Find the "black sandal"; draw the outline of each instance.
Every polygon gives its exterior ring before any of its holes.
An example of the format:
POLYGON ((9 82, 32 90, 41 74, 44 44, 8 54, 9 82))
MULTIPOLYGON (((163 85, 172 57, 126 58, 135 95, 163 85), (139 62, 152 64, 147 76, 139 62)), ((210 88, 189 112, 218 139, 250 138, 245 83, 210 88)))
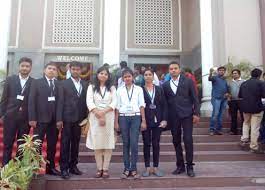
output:
POLYGON ((120 178, 123 179, 127 179, 130 175, 130 171, 125 170, 121 175, 120 178))
POLYGON ((138 171, 133 171, 132 170, 131 175, 135 180, 137 179, 140 179, 140 175, 136 172, 138 171))
POLYGON ((95 173, 95 178, 101 178, 103 173, 103 170, 98 170, 96 174, 95 173))

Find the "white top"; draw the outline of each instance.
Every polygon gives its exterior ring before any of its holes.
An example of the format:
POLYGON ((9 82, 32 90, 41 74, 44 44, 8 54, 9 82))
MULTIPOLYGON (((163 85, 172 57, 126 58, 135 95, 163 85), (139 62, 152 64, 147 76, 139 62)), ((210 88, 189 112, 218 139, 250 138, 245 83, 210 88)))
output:
POLYGON ((78 93, 78 95, 79 97, 82 91, 82 86, 80 81, 81 81, 80 77, 78 81, 76 81, 72 76, 71 78, 72 80, 78 93))
POLYGON ((69 69, 68 69, 66 73, 66 79, 72 78, 71 77, 71 73, 69 69))
POLYGON ((118 88, 124 86, 125 84, 121 76, 118 80, 118 88))
POLYGON ((156 73, 154 71, 154 77, 153 84, 156 84, 154 85, 159 86, 160 84, 159 83, 159 79, 156 73))
POLYGON ((179 82, 180 74, 176 80, 171 79, 170 82, 170 86, 173 92, 174 92, 176 95, 177 89, 179 82))
POLYGON ((29 76, 28 76, 25 78, 22 77, 20 73, 19 76, 20 82, 22 89, 24 88, 26 83, 29 78, 29 76))
POLYGON ((133 84, 131 87, 131 89, 127 91, 127 89, 125 85, 118 88, 117 91, 117 108, 119 111, 119 113, 139 113, 140 111, 140 107, 145 107, 145 103, 144 99, 143 90, 142 88, 138 86, 133 84))

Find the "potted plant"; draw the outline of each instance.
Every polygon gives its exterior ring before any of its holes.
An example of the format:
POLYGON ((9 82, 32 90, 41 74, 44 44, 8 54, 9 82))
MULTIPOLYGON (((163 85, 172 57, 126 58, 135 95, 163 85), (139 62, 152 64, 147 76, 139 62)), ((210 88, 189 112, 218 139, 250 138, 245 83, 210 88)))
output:
POLYGON ((21 157, 16 157, 1 169, 0 174, 0 184, 1 190, 27 190, 33 177, 37 175, 42 166, 45 162, 44 158, 38 152, 38 150, 41 145, 41 141, 39 140, 35 140, 36 136, 24 135, 22 139, 19 139, 19 141, 23 141, 23 144, 20 145, 18 151, 21 152, 21 157))

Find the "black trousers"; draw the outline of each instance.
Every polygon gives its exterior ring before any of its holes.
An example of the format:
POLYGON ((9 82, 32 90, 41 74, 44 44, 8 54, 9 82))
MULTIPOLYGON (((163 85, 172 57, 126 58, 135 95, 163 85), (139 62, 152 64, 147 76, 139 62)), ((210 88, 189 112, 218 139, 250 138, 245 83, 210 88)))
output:
POLYGON ((175 123, 175 125, 171 127, 171 132, 173 139, 173 143, 175 148, 176 154, 176 159, 177 159, 176 163, 177 167, 184 167, 183 151, 181 143, 182 132, 183 130, 183 139, 185 148, 186 156, 186 161, 187 165, 193 165, 193 139, 192 135, 193 131, 193 118, 191 115, 190 117, 182 118, 176 118, 175 123))
POLYGON ((81 127, 80 127, 78 122, 72 123, 64 122, 64 126, 62 130, 61 137, 60 164, 61 171, 70 169, 76 166, 78 162, 79 145, 81 134, 81 127))
MULTIPOLYGON (((37 126, 34 130, 34 135, 38 135, 39 136, 35 137, 43 142, 45 134, 46 135, 47 145, 47 159, 49 162, 48 164, 47 162, 46 168, 51 169, 55 168, 55 159, 56 149, 56 145, 58 138, 58 130, 56 126, 56 122, 54 121, 53 121, 49 123, 42 123, 38 122, 37 125, 37 126)), ((39 150, 40 155, 42 151, 42 145, 39 150)))
POLYGON ((148 127, 147 130, 143 131, 142 134, 144 146, 143 149, 144 155, 145 167, 150 167, 150 153, 151 145, 152 143, 153 155, 153 167, 158 167, 159 163, 160 147, 160 138, 162 130, 162 129, 157 126, 155 127, 148 127))
MULTIPOLYGON (((3 159, 2 164, 5 165, 11 160, 12 156, 12 152, 13 146, 15 139, 20 139, 22 138, 24 134, 29 134, 30 128, 29 123, 28 125, 28 120, 26 120, 21 116, 6 116, 4 119, 3 138, 4 147, 3 154, 3 159)), ((24 142, 18 141, 17 141, 17 149, 18 151, 18 147, 24 142)), ((17 155, 15 156, 20 156, 20 154, 17 150, 17 155)))
POLYGON ((238 117, 238 111, 240 112, 241 122, 240 127, 242 127, 243 122, 244 118, 243 120, 243 114, 240 110, 239 104, 239 100, 232 100, 228 102, 231 118, 231 129, 230 127, 231 132, 236 133, 237 135, 238 131, 238 119, 237 121, 238 117))

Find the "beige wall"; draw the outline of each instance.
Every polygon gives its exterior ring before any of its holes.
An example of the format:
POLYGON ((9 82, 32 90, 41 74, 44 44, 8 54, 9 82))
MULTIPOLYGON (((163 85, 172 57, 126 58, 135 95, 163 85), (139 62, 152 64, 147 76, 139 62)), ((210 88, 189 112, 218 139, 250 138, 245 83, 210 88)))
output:
POLYGON ((184 52, 188 52, 192 51, 195 47, 199 45, 201 40, 200 31, 200 1, 198 0, 183 0, 181 1, 182 5, 182 34, 183 50, 184 52))
POLYGON ((225 53, 227 59, 229 55, 234 57, 233 61, 238 64, 240 60, 249 60, 252 64, 257 66, 262 64, 261 34, 260 19, 260 13, 259 4, 258 0, 223 0, 224 14, 225 36, 225 48, 226 52, 225 53))
POLYGON ((11 16, 10 25, 10 33, 9 46, 14 47, 18 44, 16 44, 17 40, 17 31, 19 27, 17 17, 18 19, 19 8, 20 10, 19 4, 19 0, 12 0, 11 16))
POLYGON ((43 22, 44 6, 44 1, 42 0, 27 0, 22 2, 21 12, 20 29, 19 44, 19 48, 28 49, 39 49, 41 48, 42 40, 43 22))

